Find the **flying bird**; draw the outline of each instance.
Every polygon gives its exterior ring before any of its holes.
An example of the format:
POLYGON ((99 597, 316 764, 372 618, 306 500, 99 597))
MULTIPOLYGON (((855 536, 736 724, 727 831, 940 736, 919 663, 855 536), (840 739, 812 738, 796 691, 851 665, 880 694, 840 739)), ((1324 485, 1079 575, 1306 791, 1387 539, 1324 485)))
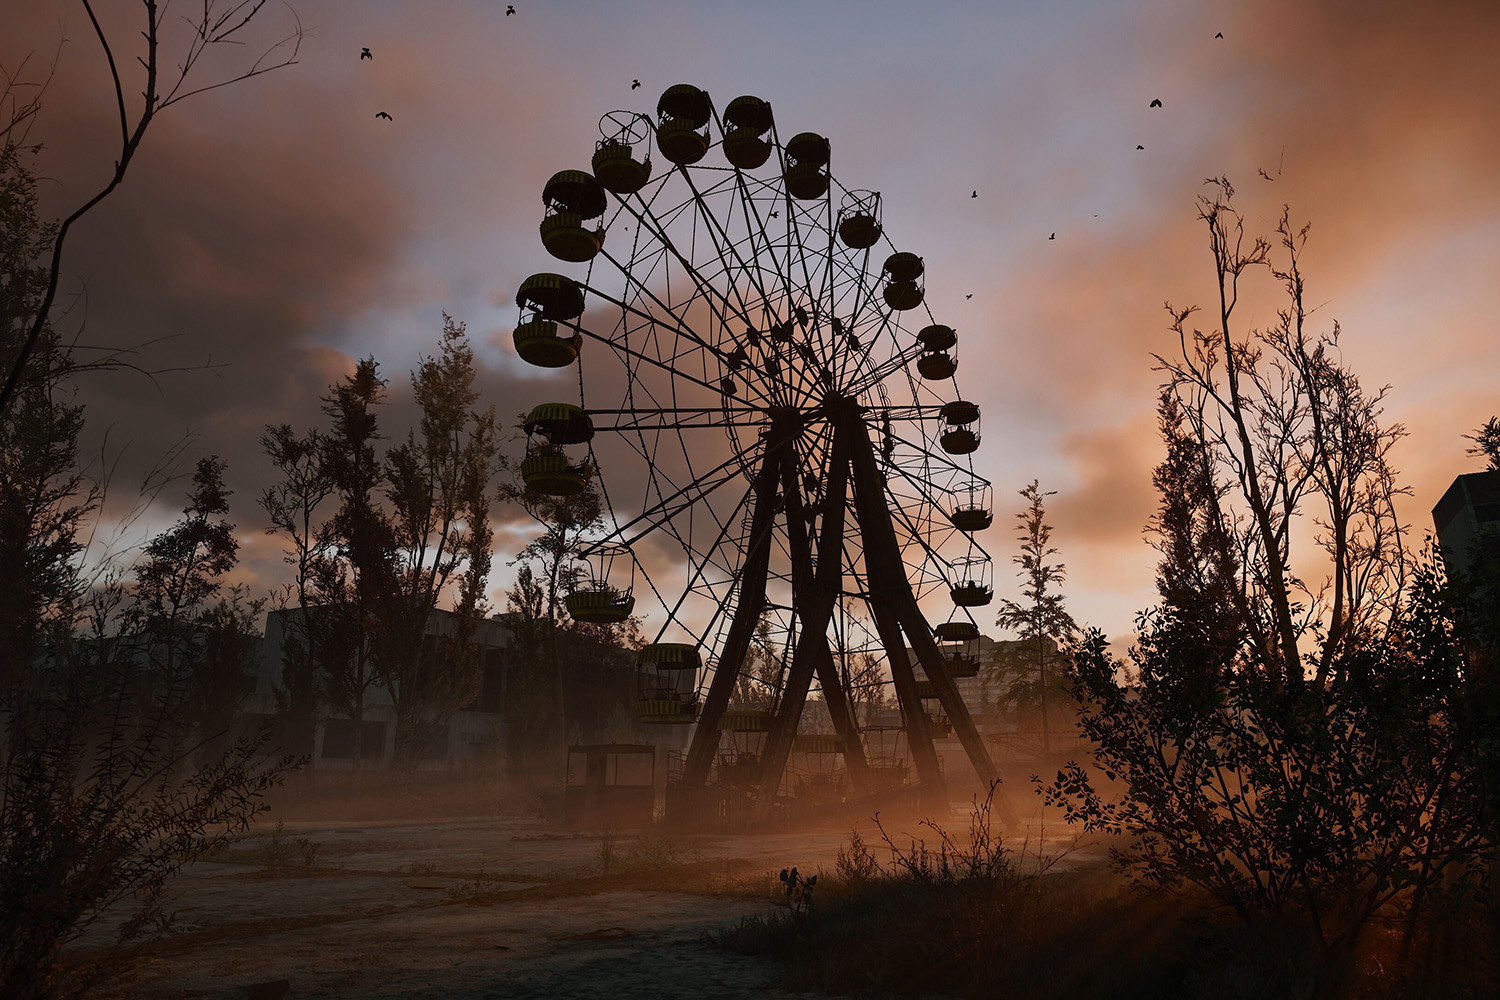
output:
POLYGON ((514 5, 507 5, 506 16, 510 16, 515 14, 516 12, 514 5))
POLYGON ((1223 39, 1224 37, 1223 32, 1218 32, 1220 33, 1216 33, 1215 38, 1218 39, 1223 39))
POLYGON ((1056 236, 1055 232, 1054 232, 1047 238, 1050 240, 1055 240, 1056 236))
POLYGON ((974 293, 970 293, 965 296, 966 300, 971 299, 972 299, 974 293))
POLYGON ((393 120, 391 116, 387 113, 382 111, 377 113, 375 117, 378 119, 393 120))
POLYGON ((360 60, 373 60, 370 48, 364 46, 361 50, 360 60))
POLYGON ((1142 145, 1137 144, 1136 149, 1139 150, 1143 150, 1146 148, 1142 145))
POLYGON ((1161 100, 1158 98, 1152 100, 1149 105, 1149 107, 1154 108, 1158 108, 1163 106, 1161 100))
POLYGON ((638 79, 633 79, 631 87, 632 90, 637 89, 642 85, 638 79))
POLYGON ((769 218, 777 218, 779 215, 779 213, 774 211, 769 214, 769 218))
POLYGON ((977 189, 971 193, 971 199, 977 199, 977 189))

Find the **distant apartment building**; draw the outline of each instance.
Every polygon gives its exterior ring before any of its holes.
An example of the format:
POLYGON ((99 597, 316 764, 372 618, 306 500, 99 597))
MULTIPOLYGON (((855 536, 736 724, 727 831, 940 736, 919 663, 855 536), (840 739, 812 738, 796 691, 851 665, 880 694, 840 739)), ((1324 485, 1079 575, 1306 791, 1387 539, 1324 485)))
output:
MULTIPOLYGON (((502 710, 506 696, 506 654, 511 642, 510 630, 499 617, 480 621, 475 637, 478 646, 480 683, 479 695, 435 729, 418 756, 418 768, 459 768, 503 746, 502 710)), ((281 683, 284 646, 290 637, 301 633, 304 608, 270 611, 267 620, 254 691, 243 710, 250 719, 269 719, 277 714, 277 692, 281 683)), ((395 710, 389 690, 376 682, 367 693, 364 711, 362 767, 378 768, 389 766, 395 749, 395 710)), ((353 769, 354 722, 327 705, 319 712, 310 767, 326 769, 353 769)), ((453 635, 457 615, 437 609, 429 621, 428 634, 435 637, 453 635)))

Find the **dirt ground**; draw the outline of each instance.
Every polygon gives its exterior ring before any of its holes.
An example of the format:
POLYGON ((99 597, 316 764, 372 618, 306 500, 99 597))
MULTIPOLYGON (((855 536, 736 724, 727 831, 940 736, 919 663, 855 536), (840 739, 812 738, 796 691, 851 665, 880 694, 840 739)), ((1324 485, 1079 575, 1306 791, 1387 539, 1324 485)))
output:
MULTIPOLYGON (((817 828, 759 833, 688 834, 665 832, 578 833, 523 815, 369 821, 381 811, 345 809, 341 820, 314 819, 285 803, 220 855, 192 866, 174 881, 156 937, 146 946, 136 979, 104 996, 132 1000, 245 1000, 250 984, 288 980, 287 1000, 546 998, 601 1000, 795 997, 778 988, 779 970, 774 960, 719 950, 703 938, 746 917, 771 915, 784 899, 777 872, 794 865, 804 873, 833 870, 837 853, 855 829, 883 860, 885 853, 872 815, 852 810, 822 818, 817 828)), ((886 812, 885 827, 903 848, 914 838, 935 842, 934 831, 886 812)), ((78 943, 80 959, 110 940, 112 928, 103 923, 78 943)), ((971 804, 956 803, 947 828, 964 841, 971 804)), ((482 793, 449 790, 450 801, 485 801, 482 793)))
POLYGON ((172 917, 148 952, 137 979, 117 995, 141 1000, 243 998, 250 983, 289 979, 288 999, 405 997, 482 998, 733 998, 798 996, 778 990, 775 962, 725 952, 702 942, 703 935, 749 916, 769 914, 781 896, 776 873, 785 866, 830 869, 849 829, 745 836, 622 834, 614 841, 609 875, 604 874, 602 836, 561 833, 537 819, 484 818, 395 823, 295 822, 276 829, 266 822, 215 860, 197 863, 176 881, 164 910, 172 917))

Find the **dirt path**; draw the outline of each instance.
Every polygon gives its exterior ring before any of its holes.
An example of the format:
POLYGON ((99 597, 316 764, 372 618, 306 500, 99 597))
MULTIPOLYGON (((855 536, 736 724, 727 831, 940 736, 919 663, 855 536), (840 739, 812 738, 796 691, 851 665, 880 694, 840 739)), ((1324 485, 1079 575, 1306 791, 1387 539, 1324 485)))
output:
POLYGON ((829 867, 845 834, 776 834, 752 837, 622 838, 615 844, 612 872, 602 876, 599 837, 560 837, 533 821, 487 819, 411 824, 300 824, 285 829, 279 842, 264 828, 217 860, 197 865, 178 880, 165 909, 174 916, 166 934, 151 945, 137 980, 118 995, 138 1000, 242 1000, 250 983, 284 979, 292 982, 288 1000, 440 997, 467 1000, 483 998, 733 998, 801 996, 779 991, 774 961, 725 952, 702 942, 703 935, 775 909, 777 869, 788 864, 829 867), (279 848, 298 837, 318 845, 311 867, 293 850, 271 863, 279 848))

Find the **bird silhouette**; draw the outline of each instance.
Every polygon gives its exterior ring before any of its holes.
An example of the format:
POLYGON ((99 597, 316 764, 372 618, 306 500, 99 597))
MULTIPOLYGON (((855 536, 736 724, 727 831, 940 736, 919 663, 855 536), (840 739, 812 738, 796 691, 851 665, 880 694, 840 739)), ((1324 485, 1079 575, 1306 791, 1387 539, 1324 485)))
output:
POLYGON ((1137 144, 1136 149, 1139 150, 1143 150, 1146 148, 1142 145, 1137 144))
POLYGON ((1224 37, 1223 32, 1218 32, 1220 33, 1216 33, 1215 38, 1218 39, 1223 39, 1224 37))
POLYGON ((971 299, 972 299, 974 293, 970 293, 965 296, 966 300, 971 299))
POLYGON ((370 48, 364 46, 361 50, 360 60, 364 60, 368 59, 372 61, 373 57, 370 48))
POLYGON ((507 5, 506 16, 510 16, 515 14, 516 12, 514 5, 507 5))
POLYGON ((779 217, 779 213, 774 211, 769 214, 769 218, 775 218, 779 217))
POLYGON ((1149 105, 1149 107, 1154 108, 1158 108, 1163 106, 1161 100, 1158 98, 1152 100, 1149 105))
POLYGON ((1055 240, 1056 236, 1055 232, 1054 232, 1047 238, 1050 240, 1055 240))
POLYGON ((393 120, 391 115, 387 113, 382 111, 377 113, 375 117, 378 119, 393 120))
POLYGON ((971 193, 971 199, 977 199, 977 189, 971 193))
POLYGON ((637 89, 642 85, 638 79, 633 79, 631 87, 632 90, 637 89))

